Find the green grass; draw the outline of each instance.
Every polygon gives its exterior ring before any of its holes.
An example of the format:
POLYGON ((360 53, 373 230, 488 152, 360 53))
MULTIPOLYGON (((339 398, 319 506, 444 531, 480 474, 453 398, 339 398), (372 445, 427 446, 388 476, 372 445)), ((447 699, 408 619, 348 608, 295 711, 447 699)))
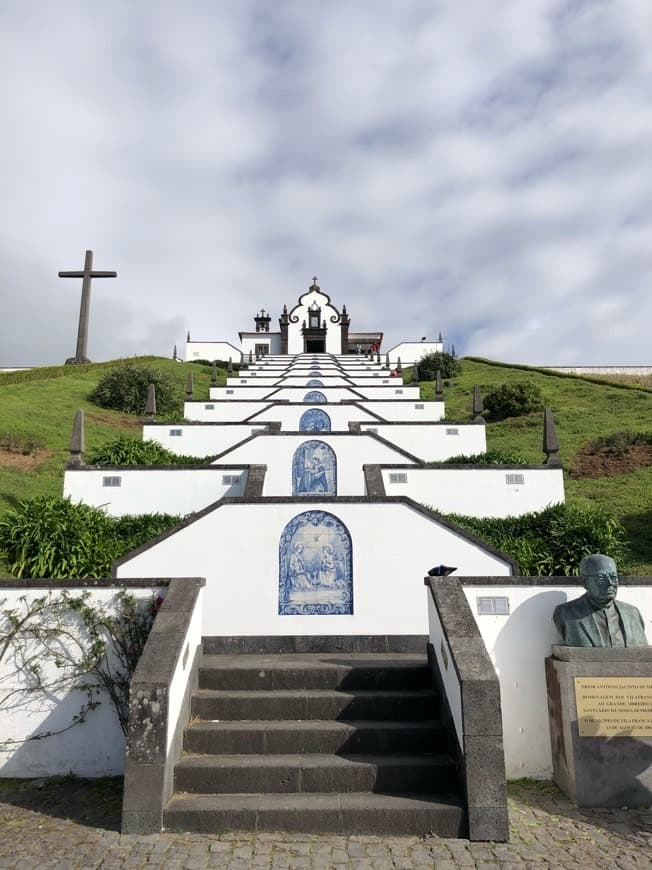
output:
MULTIPOLYGON (((75 413, 80 407, 85 413, 86 450, 89 454, 103 443, 122 435, 139 437, 143 420, 138 416, 100 408, 88 402, 86 398, 107 368, 116 362, 77 367, 73 366, 35 369, 28 372, 0 373, 0 430, 13 432, 21 436, 36 436, 45 443, 47 452, 33 468, 15 468, 0 466, 0 515, 13 507, 20 501, 40 495, 62 495, 64 466, 69 457, 68 448, 75 413), (42 379, 36 376, 42 371, 42 379)), ((178 381, 183 395, 188 370, 193 372, 194 398, 208 398, 211 371, 209 367, 188 363, 183 364, 164 358, 147 357, 137 359, 155 368, 171 372, 178 381)), ((218 383, 225 384, 226 372, 218 368, 218 383)), ((7 576, 6 568, 0 563, 0 576, 7 576)))
MULTIPOLYGON (((541 390, 546 405, 553 409, 565 470, 566 500, 571 503, 591 502, 607 508, 621 520, 628 532, 631 555, 630 563, 619 568, 635 574, 652 574, 652 536, 649 531, 652 520, 652 467, 615 477, 573 480, 568 477, 575 453, 595 437, 625 430, 652 434, 652 391, 648 386, 638 389, 633 385, 597 381, 583 377, 558 375, 524 367, 514 367, 486 360, 464 359, 462 373, 453 379, 449 388, 444 388, 447 419, 461 422, 471 419, 473 385, 477 384, 485 394, 506 381, 532 380, 541 390)), ((542 463, 543 414, 538 413, 487 424, 487 444, 490 449, 514 451, 533 463, 542 463)), ((422 398, 434 398, 434 382, 421 383, 422 398)))
MULTIPOLYGON (((101 444, 122 435, 139 436, 141 423, 140 417, 102 409, 85 400, 109 363, 80 367, 61 367, 37 370, 27 373, 3 374, 0 380, 0 430, 41 438, 50 452, 37 468, 26 471, 0 467, 0 514, 24 499, 40 495, 58 495, 62 493, 63 469, 68 457, 67 446, 76 409, 83 408, 86 415, 86 448, 89 453, 101 444)), ((463 359, 463 371, 444 392, 447 418, 461 422, 471 418, 473 384, 478 384, 484 393, 509 380, 531 380, 541 389, 546 404, 553 408, 565 469, 570 469, 575 452, 595 437, 625 430, 652 434, 652 388, 550 373, 539 370, 476 359, 463 359)), ((572 503, 587 501, 604 506, 619 517, 628 531, 632 556, 629 564, 618 567, 636 574, 652 574, 652 467, 617 477, 576 480, 565 479, 567 500, 572 503)), ((488 448, 518 453, 531 463, 542 462, 542 414, 536 414, 487 424, 488 448)), ((211 368, 191 363, 182 364, 158 357, 139 360, 173 373, 183 389, 189 369, 194 373, 195 398, 207 398, 211 368)), ((434 398, 434 382, 421 384, 422 397, 434 398)), ((225 384, 226 371, 219 369, 218 383, 225 384)), ((405 381, 411 382, 411 370, 405 369, 405 381)))

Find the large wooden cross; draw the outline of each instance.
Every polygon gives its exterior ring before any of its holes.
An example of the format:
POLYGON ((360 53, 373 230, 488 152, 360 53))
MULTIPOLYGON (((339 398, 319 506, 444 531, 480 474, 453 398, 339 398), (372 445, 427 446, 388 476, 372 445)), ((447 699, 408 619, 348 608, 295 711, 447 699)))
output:
POLYGON ((75 356, 67 359, 65 364, 80 364, 90 362, 87 355, 88 332, 91 282, 91 278, 98 278, 117 277, 117 271, 93 271, 92 265, 93 261, 93 253, 90 249, 85 252, 85 261, 83 271, 60 271, 57 275, 61 278, 83 278, 82 292, 76 352, 75 356))

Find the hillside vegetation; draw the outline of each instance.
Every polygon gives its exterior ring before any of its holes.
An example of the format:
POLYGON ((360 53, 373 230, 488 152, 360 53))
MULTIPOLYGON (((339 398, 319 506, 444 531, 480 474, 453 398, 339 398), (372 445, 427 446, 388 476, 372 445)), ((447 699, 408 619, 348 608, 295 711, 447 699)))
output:
MULTIPOLYGON (((485 393, 509 381, 530 381, 540 388, 546 405, 553 407, 564 465, 567 501, 578 504, 591 502, 612 511, 628 531, 631 556, 629 564, 618 567, 633 573, 652 575, 652 466, 612 476, 574 479, 568 475, 576 453, 598 436, 608 436, 624 430, 652 434, 652 388, 596 381, 582 377, 564 376, 485 360, 463 359, 462 372, 443 388, 448 420, 464 421, 470 419, 474 383, 485 393)), ((81 407, 86 415, 86 449, 89 455, 103 444, 122 436, 140 436, 141 417, 98 408, 86 399, 108 367, 121 361, 78 367, 61 367, 13 373, 0 373, 0 515, 25 498, 60 494, 74 412, 81 407), (23 455, 21 444, 28 453, 23 455)), ((542 413, 538 413, 487 423, 488 448, 516 454, 533 464, 542 462, 542 413)), ((151 357, 137 360, 170 373, 178 380, 181 397, 189 369, 194 375, 195 398, 208 398, 210 367, 151 357)), ((428 381, 421 386, 423 398, 434 398, 434 383, 428 381)), ((218 368, 218 383, 225 384, 226 372, 218 368)), ((405 371, 405 380, 410 381, 411 371, 405 371)))

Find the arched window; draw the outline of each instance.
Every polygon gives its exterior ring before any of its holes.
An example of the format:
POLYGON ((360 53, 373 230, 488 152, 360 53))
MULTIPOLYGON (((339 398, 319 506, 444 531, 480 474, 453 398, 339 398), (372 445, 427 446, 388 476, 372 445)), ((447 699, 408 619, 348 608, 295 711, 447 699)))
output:
POLYGON ((311 440, 303 443, 296 449, 292 462, 292 495, 337 495, 337 462, 335 453, 331 447, 323 441, 311 440))
POLYGON ((327 397, 321 392, 316 390, 308 392, 304 395, 303 402, 320 403, 327 403, 327 397))
POLYGON ((342 521, 332 514, 321 510, 302 512, 287 523, 281 535, 279 545, 279 615, 345 615, 353 613, 352 560, 352 545, 350 533, 342 521))
POLYGON ((331 420, 327 413, 318 408, 312 408, 305 411, 302 415, 299 422, 299 431, 314 432, 331 432, 331 420))

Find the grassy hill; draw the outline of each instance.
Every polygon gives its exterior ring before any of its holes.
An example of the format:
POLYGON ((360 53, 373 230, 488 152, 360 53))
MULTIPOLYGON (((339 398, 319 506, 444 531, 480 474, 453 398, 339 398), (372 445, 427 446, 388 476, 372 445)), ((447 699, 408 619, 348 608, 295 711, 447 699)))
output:
MULTIPOLYGON (((473 387, 477 383, 485 393, 504 382, 530 380, 539 386, 547 403, 554 411, 565 469, 566 500, 573 502, 589 501, 605 506, 618 516, 628 531, 632 556, 630 564, 620 568, 637 574, 652 574, 652 466, 608 477, 573 479, 567 475, 576 453, 594 437, 626 430, 652 434, 652 388, 619 383, 599 382, 582 377, 557 375, 539 370, 476 359, 464 359, 462 372, 445 391, 447 419, 461 421, 470 419, 473 387)), ((97 408, 85 399, 108 366, 118 363, 108 363, 77 367, 39 368, 28 372, 0 373, 0 513, 10 509, 20 500, 43 494, 60 494, 74 412, 83 407, 86 417, 86 446, 88 451, 121 434, 140 435, 140 417, 97 408), (33 455, 23 456, 18 445, 31 439, 44 445, 33 455), (1 448, 8 436, 15 441, 10 452, 1 448)), ((517 452, 533 463, 542 462, 542 414, 533 415, 487 424, 488 447, 517 452)), ((172 373, 177 380, 181 399, 188 370, 193 372, 196 398, 208 398, 210 367, 158 358, 139 358, 141 362, 172 373)), ((421 386, 423 398, 434 398, 434 383, 426 383, 421 386)), ((219 383, 225 383, 226 371, 219 369, 219 383)))

